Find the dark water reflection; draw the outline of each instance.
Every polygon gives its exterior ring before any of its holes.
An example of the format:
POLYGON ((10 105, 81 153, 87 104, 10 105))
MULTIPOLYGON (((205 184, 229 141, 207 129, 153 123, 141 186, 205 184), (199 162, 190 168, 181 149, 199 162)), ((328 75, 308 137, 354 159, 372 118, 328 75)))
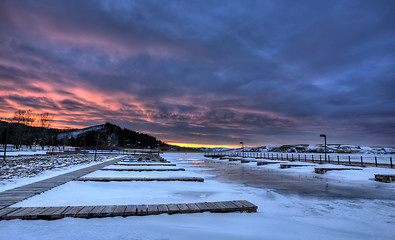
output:
POLYGON ((197 168, 202 169, 201 173, 213 175, 217 175, 214 179, 219 181, 244 184, 247 186, 267 189, 271 189, 282 194, 293 194, 326 198, 347 199, 362 199, 395 200, 395 195, 393 190, 391 184, 378 183, 374 182, 365 183, 347 182, 343 180, 339 180, 322 178, 318 175, 314 174, 290 173, 280 169, 269 169, 264 166, 252 166, 225 161, 219 161, 204 159, 192 159, 184 158, 177 161, 187 163, 197 168))

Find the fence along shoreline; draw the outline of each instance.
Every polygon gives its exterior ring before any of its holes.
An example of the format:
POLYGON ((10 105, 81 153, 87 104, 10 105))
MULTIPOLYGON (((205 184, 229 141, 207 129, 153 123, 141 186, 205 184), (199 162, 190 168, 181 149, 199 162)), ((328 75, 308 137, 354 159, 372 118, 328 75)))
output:
POLYGON ((231 157, 252 158, 285 161, 283 160, 292 161, 296 161, 318 163, 328 163, 341 165, 364 166, 371 166, 389 168, 394 168, 393 160, 392 156, 373 156, 371 157, 358 154, 339 154, 333 153, 327 154, 327 159, 325 159, 323 154, 315 153, 286 153, 264 152, 240 152, 218 151, 205 152, 205 156, 210 157, 231 157))

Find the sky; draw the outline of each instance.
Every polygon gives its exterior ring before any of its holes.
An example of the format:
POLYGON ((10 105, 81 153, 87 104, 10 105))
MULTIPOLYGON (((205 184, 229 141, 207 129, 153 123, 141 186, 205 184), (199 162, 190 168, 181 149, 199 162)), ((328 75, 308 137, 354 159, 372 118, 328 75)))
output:
POLYGON ((395 146, 395 0, 296 1, 290 0, 255 1, 205 0, 179 1, 88 1, 71 0, 15 1, 2 0, 0 5, 0 113, 2 118, 9 118, 17 110, 31 110, 38 113, 48 112, 54 115, 53 127, 80 128, 110 122, 131 129, 151 134, 164 141, 189 146, 194 144, 207 145, 238 146, 241 141, 247 146, 294 144, 317 144, 323 141, 319 134, 327 134, 329 143, 337 143, 374 146, 395 146))

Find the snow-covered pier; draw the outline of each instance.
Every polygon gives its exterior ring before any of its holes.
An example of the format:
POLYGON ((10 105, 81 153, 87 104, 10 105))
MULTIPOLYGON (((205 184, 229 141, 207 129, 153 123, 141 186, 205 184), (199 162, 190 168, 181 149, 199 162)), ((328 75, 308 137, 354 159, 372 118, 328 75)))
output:
POLYGON ((257 206, 245 200, 238 200, 236 201, 208 202, 191 203, 169 204, 147 205, 115 205, 93 206, 76 206, 54 207, 13 207, 4 209, 0 211, 0 220, 7 220, 16 219, 33 220, 39 219, 52 220, 66 217, 83 218, 96 218, 122 216, 139 216, 165 214, 194 213, 210 212, 214 213, 237 212, 257 212, 257 206))
POLYGON ((335 171, 350 170, 363 170, 360 168, 315 168, 315 173, 323 174, 329 171, 335 171))
POLYGON ((103 182, 118 181, 122 182, 123 181, 185 181, 200 182, 204 182, 204 179, 199 177, 168 177, 162 178, 164 177, 158 178, 151 178, 147 177, 141 178, 135 178, 115 177, 111 178, 109 177, 84 177, 80 178, 74 179, 74 181, 92 181, 103 182))

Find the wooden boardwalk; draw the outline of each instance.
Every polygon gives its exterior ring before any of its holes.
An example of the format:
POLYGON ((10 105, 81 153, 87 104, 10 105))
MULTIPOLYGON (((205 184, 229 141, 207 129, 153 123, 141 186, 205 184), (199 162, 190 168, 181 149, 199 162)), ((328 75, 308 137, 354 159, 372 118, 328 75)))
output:
POLYGON ((112 165, 130 166, 176 166, 176 164, 164 163, 128 163, 118 162, 120 163, 116 163, 112 165))
POLYGON ((97 164, 95 165, 78 170, 47 179, 36 182, 26 185, 12 189, 0 192, 0 209, 4 208, 31 197, 35 195, 49 190, 53 188, 78 178, 95 171, 101 169, 106 166, 113 164, 117 162, 123 158, 116 158, 116 159, 97 164))
POLYGON ((204 182, 204 179, 199 177, 175 177, 155 178, 150 178, 146 177, 142 178, 137 178, 119 177, 81 177, 73 180, 76 181, 96 181, 101 182, 120 181, 185 181, 200 182, 204 182))
POLYGON ((315 168, 315 173, 322 174, 326 173, 328 171, 345 170, 363 170, 359 168, 315 168))
POLYGON ((312 166, 316 166, 314 165, 310 165, 294 164, 280 164, 280 168, 283 169, 295 167, 299 167, 312 166))
POLYGON ((58 219, 66 217, 83 218, 96 218, 122 216, 124 217, 129 216, 155 215, 162 214, 194 213, 211 212, 215 213, 234 212, 256 212, 258 207, 255 205, 245 200, 238 200, 236 201, 208 202, 171 204, 147 205, 114 205, 92 206, 76 206, 54 207, 8 207, 0 210, 0 220, 22 219, 27 220, 43 219, 50 220, 58 219))
POLYGON ((104 168, 100 170, 109 171, 135 171, 139 172, 146 171, 185 171, 185 169, 183 168, 164 168, 160 169, 142 168, 109 168, 104 168))

